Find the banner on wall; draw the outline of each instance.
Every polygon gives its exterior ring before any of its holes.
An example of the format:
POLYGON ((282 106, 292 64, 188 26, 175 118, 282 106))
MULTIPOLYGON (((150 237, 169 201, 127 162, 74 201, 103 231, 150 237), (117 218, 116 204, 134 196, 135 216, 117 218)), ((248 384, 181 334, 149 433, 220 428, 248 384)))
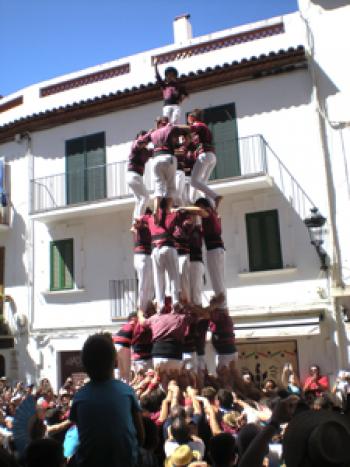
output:
POLYGON ((298 365, 297 342, 292 339, 287 341, 262 342, 246 343, 236 343, 239 354, 238 366, 241 371, 249 371, 253 374, 254 382, 261 388, 267 379, 271 379, 280 385, 282 371, 284 366, 287 362, 292 364, 294 370, 298 375, 298 365))

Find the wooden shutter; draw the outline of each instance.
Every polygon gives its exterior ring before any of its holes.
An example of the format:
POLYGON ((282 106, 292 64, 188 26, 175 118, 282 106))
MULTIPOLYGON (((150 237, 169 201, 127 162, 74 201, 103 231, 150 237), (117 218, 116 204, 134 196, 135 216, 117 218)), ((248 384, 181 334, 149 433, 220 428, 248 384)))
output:
POLYGON ((105 149, 105 133, 97 133, 99 134, 91 135, 86 137, 86 200, 91 201, 106 198, 106 182, 105 149))
POLYGON ((106 198, 106 181, 105 148, 105 133, 98 133, 66 141, 66 175, 67 197, 67 204, 73 204, 106 198))
POLYGON ((238 136, 236 120, 235 105, 233 104, 227 104, 225 105, 205 109, 204 114, 204 118, 205 122, 209 127, 212 132, 215 146, 215 150, 217 158, 217 164, 214 170, 211 179, 221 179, 241 175, 238 142, 238 136))
POLYGON ((249 263, 249 267, 250 271, 259 271, 273 269, 279 269, 283 267, 280 239, 279 223, 277 210, 276 210, 246 214, 246 224, 248 245, 249 263))
POLYGON ((78 138, 66 142, 66 180, 67 200, 67 204, 76 204, 85 201, 85 157, 84 138, 78 138))
POLYGON ((50 277, 51 281, 50 285, 50 289, 53 290, 72 289, 74 285, 74 258, 73 239, 66 239, 57 241, 51 242, 51 248, 50 259, 51 263, 50 268, 50 277))

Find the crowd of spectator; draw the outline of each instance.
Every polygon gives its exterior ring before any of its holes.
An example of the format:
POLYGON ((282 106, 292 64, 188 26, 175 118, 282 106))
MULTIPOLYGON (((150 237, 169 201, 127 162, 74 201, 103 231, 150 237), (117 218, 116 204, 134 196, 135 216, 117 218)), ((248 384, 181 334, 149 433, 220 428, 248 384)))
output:
POLYGON ((139 371, 128 385, 114 377, 115 348, 109 335, 97 334, 87 339, 82 352, 82 361, 89 377, 80 388, 69 377, 56 394, 48 379, 42 379, 37 387, 19 382, 12 387, 4 377, 0 381, 1 410, 0 415, 0 466, 57 467, 65 465, 91 467, 211 466, 215 467, 308 466, 329 466, 350 467, 350 373, 342 371, 331 389, 327 376, 322 375, 317 365, 311 365, 309 375, 302 386, 290 362, 284 366, 280 382, 267 378, 259 388, 254 382, 253 375, 247 371, 242 374, 239 384, 225 375, 225 368, 217 375, 205 374, 204 378, 198 378, 194 372, 185 369, 159 373, 155 370, 139 371), (21 453, 19 436, 23 436, 21 428, 27 430, 26 449, 21 453), (34 401, 34 410, 23 418, 23 408, 30 400, 34 401))

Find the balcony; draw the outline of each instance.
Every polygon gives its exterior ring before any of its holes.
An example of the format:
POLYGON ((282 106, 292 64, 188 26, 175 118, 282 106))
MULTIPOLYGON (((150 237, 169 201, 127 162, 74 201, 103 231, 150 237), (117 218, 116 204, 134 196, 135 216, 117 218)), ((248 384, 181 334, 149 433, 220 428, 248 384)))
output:
MULTIPOLYGON (((31 180, 31 214, 34 219, 44 222, 96 214, 101 214, 131 207, 133 203, 133 196, 126 183, 127 160, 94 167, 82 171, 58 174, 31 180)), ((303 220, 308 215, 313 203, 286 167, 270 147, 262 135, 255 135, 216 143, 217 164, 210 183, 217 192, 223 194, 253 191, 265 188, 278 188, 303 220)), ((145 183, 151 193, 153 189, 150 164, 146 164, 145 183)))

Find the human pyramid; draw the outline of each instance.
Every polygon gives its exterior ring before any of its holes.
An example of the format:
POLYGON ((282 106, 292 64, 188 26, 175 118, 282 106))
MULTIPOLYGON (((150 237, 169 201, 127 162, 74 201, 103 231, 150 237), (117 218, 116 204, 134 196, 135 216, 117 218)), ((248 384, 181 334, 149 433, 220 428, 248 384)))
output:
POLYGON ((218 372, 223 368, 234 371, 234 363, 237 358, 232 320, 228 314, 224 274, 225 251, 221 233, 221 225, 218 209, 222 197, 208 186, 208 180, 216 164, 216 157, 210 130, 203 120, 201 110, 195 109, 187 115, 187 125, 178 125, 181 111, 180 104, 188 95, 187 90, 177 81, 178 71, 172 67, 166 68, 163 81, 155 64, 156 78, 163 91, 164 104, 162 116, 156 119, 156 129, 138 132, 129 156, 127 179, 129 187, 134 193, 135 205, 131 230, 134 236, 134 264, 138 280, 138 311, 129 315, 128 321, 113 338, 117 348, 119 377, 129 383, 131 366, 136 373, 154 368, 160 372, 169 371, 191 370, 199 375, 206 371, 205 345, 208 328, 212 334, 212 343, 216 353, 216 367, 218 372), (202 248, 203 239, 206 247, 206 262, 214 294, 208 306, 202 307, 202 294, 204 271, 202 248), (154 183, 154 211, 148 207, 149 195, 143 181, 145 165, 151 158, 154 183), (197 197, 197 190, 203 194, 197 197))

